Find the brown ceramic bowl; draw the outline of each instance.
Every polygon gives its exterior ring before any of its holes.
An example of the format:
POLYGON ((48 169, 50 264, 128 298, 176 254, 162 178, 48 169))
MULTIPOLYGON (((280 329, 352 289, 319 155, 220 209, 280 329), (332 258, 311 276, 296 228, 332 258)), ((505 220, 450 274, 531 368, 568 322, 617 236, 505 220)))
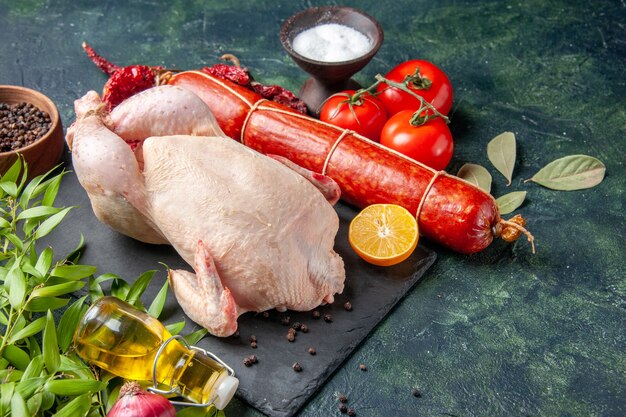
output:
POLYGON ((24 87, 5 85, 0 85, 0 103, 15 104, 26 102, 33 105, 49 114, 51 121, 51 126, 49 131, 43 136, 33 143, 18 150, 0 153, 0 175, 4 174, 13 164, 17 159, 20 153, 28 165, 28 178, 31 179, 52 169, 59 161, 62 155, 64 148, 64 144, 63 129, 57 108, 49 98, 41 93, 24 87))
POLYGON ((358 84, 349 79, 352 75, 364 67, 375 55, 382 44, 384 36, 382 28, 378 21, 360 10, 349 7, 339 6, 325 6, 308 8, 288 18, 281 27, 280 34, 281 43, 294 62, 313 77, 305 82, 300 91, 300 96, 307 104, 312 113, 317 113, 318 105, 331 94, 346 88, 358 88, 358 84), (350 27, 360 32, 370 39, 372 47, 367 53, 355 59, 338 62, 326 62, 314 60, 299 54, 293 48, 292 43, 295 37, 303 31, 319 25, 333 23, 350 27))

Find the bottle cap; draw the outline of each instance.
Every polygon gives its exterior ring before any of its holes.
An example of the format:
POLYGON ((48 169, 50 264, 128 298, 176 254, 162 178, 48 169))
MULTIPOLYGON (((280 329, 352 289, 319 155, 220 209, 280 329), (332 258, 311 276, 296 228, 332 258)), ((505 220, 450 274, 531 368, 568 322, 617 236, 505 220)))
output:
POLYGON ((214 404, 218 410, 224 409, 231 400, 239 385, 239 381, 236 377, 225 375, 219 382, 215 391, 217 397, 214 401, 214 404))

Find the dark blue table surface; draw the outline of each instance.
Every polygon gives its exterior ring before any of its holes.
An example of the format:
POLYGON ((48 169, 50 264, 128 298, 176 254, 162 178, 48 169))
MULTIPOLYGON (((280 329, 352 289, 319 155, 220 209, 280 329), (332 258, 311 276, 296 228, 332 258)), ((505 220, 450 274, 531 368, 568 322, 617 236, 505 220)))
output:
MULTIPOLYGON (((529 191, 521 210, 536 238, 537 255, 522 240, 512 245, 496 244, 477 256, 461 256, 425 241, 439 256, 433 268, 301 410, 300 416, 338 416, 336 394, 345 392, 358 416, 626 416, 625 296, 626 290, 624 206, 626 135, 626 5, 623 0, 436 1, 409 0, 367 1, 341 3, 364 10, 378 19, 385 30, 385 41, 375 59, 354 78, 366 85, 401 61, 418 58, 434 61, 449 75, 456 93, 451 126, 457 147, 449 170, 454 173, 465 161, 488 166, 494 178, 493 194, 497 196, 513 191, 529 191), (598 187, 584 191, 558 192, 523 182, 549 161, 570 154, 590 154, 607 164, 607 177, 598 187), (518 142, 518 162, 510 188, 489 163, 485 152, 487 141, 503 131, 515 132, 518 142), (416 399, 410 393, 417 386, 423 395, 416 399), (357 369, 360 363, 367 364, 367 373, 357 369)), ((277 32, 285 18, 306 7, 336 2, 247 0, 233 1, 0 1, 0 84, 22 85, 45 92, 58 105, 65 127, 73 121, 72 101, 91 89, 100 90, 106 79, 87 59, 80 46, 84 39, 118 64, 140 63, 186 69, 215 64, 223 53, 235 53, 259 80, 297 90, 307 77, 281 48, 277 32)), ((261 416, 237 399, 225 410, 228 417, 261 416)))

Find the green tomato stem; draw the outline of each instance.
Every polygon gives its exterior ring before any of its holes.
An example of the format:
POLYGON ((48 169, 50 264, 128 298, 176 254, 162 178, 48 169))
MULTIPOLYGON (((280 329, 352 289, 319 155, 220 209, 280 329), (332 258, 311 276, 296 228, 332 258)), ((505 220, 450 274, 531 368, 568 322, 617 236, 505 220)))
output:
POLYGON ((401 83, 387 79, 380 74, 375 75, 377 82, 372 87, 381 83, 385 83, 390 87, 396 88, 409 94, 420 101, 420 106, 411 119, 410 123, 414 126, 419 126, 437 117, 442 118, 447 123, 449 123, 449 118, 441 113, 431 104, 422 97, 410 89, 408 85, 413 80, 412 76, 405 78, 404 82, 401 83))

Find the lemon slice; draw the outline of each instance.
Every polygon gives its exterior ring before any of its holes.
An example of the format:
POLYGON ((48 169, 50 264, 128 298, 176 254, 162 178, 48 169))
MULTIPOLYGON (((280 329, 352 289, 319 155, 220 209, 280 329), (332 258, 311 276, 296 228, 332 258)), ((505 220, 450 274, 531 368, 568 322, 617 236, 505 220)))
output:
POLYGON ((399 205, 391 204, 374 204, 363 209, 350 223, 348 235, 349 243, 358 255, 366 261, 375 265, 384 266, 390 266, 399 263, 408 258, 415 249, 419 240, 418 226, 415 217, 407 210, 399 205))

